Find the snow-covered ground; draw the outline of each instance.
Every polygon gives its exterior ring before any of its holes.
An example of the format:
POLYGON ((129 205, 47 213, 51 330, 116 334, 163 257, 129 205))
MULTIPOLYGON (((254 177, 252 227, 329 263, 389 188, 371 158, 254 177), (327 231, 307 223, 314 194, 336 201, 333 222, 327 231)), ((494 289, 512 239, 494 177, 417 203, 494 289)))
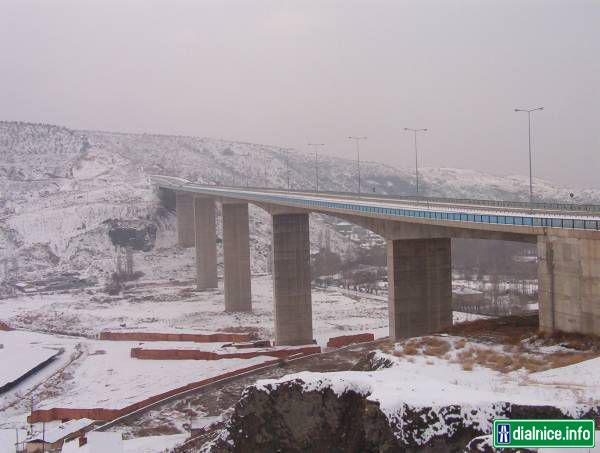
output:
MULTIPOLYGON (((131 347, 160 348, 189 348, 216 351, 223 345, 207 343, 102 341, 95 338, 102 330, 193 333, 211 333, 217 331, 254 331, 264 338, 273 339, 273 313, 271 276, 253 277, 253 313, 227 313, 223 311, 224 304, 222 290, 204 292, 184 291, 194 285, 157 286, 152 285, 111 301, 97 301, 85 292, 51 296, 24 296, 0 301, 0 318, 15 326, 51 332, 68 328, 87 337, 68 336, 19 330, 0 333, 0 343, 10 338, 10 344, 41 345, 50 348, 64 348, 60 372, 51 378, 49 370, 28 379, 11 394, 2 396, 2 427, 23 424, 33 396, 35 409, 58 407, 92 408, 120 408, 153 395, 231 370, 271 360, 267 355, 251 359, 226 359, 215 361, 186 361, 138 360, 130 358, 131 347), (144 296, 146 291, 155 296, 147 301, 144 296)), ((317 289, 313 292, 314 339, 322 346, 333 336, 372 331, 378 339, 388 335, 387 302, 377 299, 345 295, 335 288, 317 289)), ((455 313, 455 321, 478 318, 477 316, 455 313)))
POLYGON ((0 387, 17 380, 25 374, 54 356, 58 354, 60 350, 54 349, 41 342, 33 341, 24 341, 19 332, 13 331, 4 332, 0 330, 0 365, 0 387))

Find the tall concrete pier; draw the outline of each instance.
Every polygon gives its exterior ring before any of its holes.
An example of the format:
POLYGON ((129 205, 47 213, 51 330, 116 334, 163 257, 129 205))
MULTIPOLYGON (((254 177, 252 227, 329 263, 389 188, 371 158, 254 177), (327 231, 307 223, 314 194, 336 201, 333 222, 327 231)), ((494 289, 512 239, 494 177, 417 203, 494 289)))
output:
POLYGON ((387 247, 389 320, 390 338, 397 339, 422 335, 434 332, 445 326, 452 325, 451 242, 449 238, 388 240, 387 247))
POLYGON ((223 227, 224 280, 225 306, 225 311, 251 311, 251 276, 250 267, 248 203, 223 203, 222 207, 223 227))
POLYGON ((538 260, 540 330, 550 332, 556 330, 596 335, 600 333, 600 239, 571 237, 564 233, 552 232, 554 233, 538 237, 538 260))
POLYGON ((218 287, 217 274, 217 258, 216 235, 215 212, 215 203, 212 198, 204 197, 195 197, 194 202, 195 236, 196 260, 196 277, 198 289, 214 288, 218 287))
POLYGON ((178 191, 176 194, 176 215, 178 239, 178 245, 186 248, 193 247, 195 243, 194 220, 194 212, 193 195, 188 193, 178 191))
POLYGON ((273 276, 273 287, 275 310, 275 331, 276 345, 292 345, 309 344, 313 342, 312 321, 311 290, 309 229, 309 214, 283 214, 272 216, 273 276))

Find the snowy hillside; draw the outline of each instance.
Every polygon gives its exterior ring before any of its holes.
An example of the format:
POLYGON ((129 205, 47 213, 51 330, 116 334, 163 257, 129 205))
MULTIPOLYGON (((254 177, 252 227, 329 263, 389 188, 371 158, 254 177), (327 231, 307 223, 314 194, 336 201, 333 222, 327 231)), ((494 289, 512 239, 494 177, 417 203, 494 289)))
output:
MULTIPOLYGON (((276 187, 287 187, 286 163, 288 156, 291 188, 314 188, 314 156, 276 147, 206 138, 71 130, 57 126, 0 121, 0 279, 33 280, 45 276, 74 272, 81 278, 101 281, 114 270, 115 253, 107 234, 111 220, 143 220, 157 225, 155 250, 136 256, 136 267, 150 277, 193 278, 193 250, 176 250, 174 215, 160 206, 148 180, 150 174, 174 175, 201 182, 276 187)), ((423 169, 424 190, 428 195, 480 198, 522 199, 527 192, 528 183, 525 177, 502 178, 468 170, 442 169, 423 169)), ((366 162, 361 167, 365 189, 387 194, 412 194, 414 185, 412 170, 397 169, 385 164, 366 162)), ((323 156, 320 161, 320 189, 340 191, 355 190, 356 163, 351 160, 323 156)), ((251 207, 251 228, 254 271, 266 271, 269 253, 270 223, 266 213, 251 207)), ((568 190, 537 180, 535 186, 544 199, 568 199, 568 190)), ((332 230, 327 240, 333 249, 343 254, 352 254, 356 246, 332 230)), ((311 218, 313 249, 319 247, 325 218, 311 218)), ((578 201, 600 201, 600 191, 588 191, 579 195, 578 201)))

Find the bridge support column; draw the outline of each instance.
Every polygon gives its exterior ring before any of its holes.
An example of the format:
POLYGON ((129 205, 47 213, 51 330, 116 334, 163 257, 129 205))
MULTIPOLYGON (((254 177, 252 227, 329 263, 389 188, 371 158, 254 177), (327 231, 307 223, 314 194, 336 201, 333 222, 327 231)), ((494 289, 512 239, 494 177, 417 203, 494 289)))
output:
POLYGON ((557 234, 538 236, 538 283, 540 330, 545 332, 560 331, 600 335, 600 240, 568 237, 568 232, 557 234))
POLYGON ((195 197, 194 202, 195 234, 196 264, 196 277, 198 289, 214 288, 218 287, 217 278, 217 259, 216 236, 215 213, 215 203, 213 199, 204 197, 195 197))
POLYGON ((313 343, 311 292, 309 225, 309 214, 282 214, 272 216, 273 226, 272 230, 273 266, 273 284, 275 311, 275 336, 277 345, 294 345, 309 344, 313 343))
POLYGON ((178 245, 185 248, 193 247, 195 243, 194 222, 194 213, 193 196, 192 194, 178 191, 176 194, 176 219, 177 223, 178 245))
POLYGON ((451 239, 447 238, 429 239, 388 240, 387 247, 389 323, 390 338, 394 340, 428 334, 452 323, 451 239))
POLYGON ((224 278, 225 311, 251 311, 251 281, 250 264, 248 203, 223 203, 222 207, 223 227, 224 278))

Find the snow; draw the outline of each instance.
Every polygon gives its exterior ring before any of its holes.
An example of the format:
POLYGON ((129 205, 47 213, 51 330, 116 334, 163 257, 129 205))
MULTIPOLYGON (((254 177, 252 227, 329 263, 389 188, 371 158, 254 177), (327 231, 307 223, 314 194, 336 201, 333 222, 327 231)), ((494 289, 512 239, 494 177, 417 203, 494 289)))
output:
POLYGON ((261 356, 250 359, 225 359, 214 361, 184 360, 173 361, 151 360, 138 360, 130 358, 130 349, 137 344, 128 342, 89 341, 82 343, 86 357, 72 371, 73 377, 64 387, 62 394, 48 398, 41 402, 37 409, 48 409, 53 407, 74 408, 100 408, 118 409, 161 393, 198 381, 230 371, 266 362, 273 357, 261 356), (101 354, 93 353, 100 350, 106 351, 101 354))
POLYGON ((64 437, 77 432, 89 426, 94 423, 94 420, 83 418, 76 420, 72 420, 59 425, 54 428, 44 432, 43 436, 38 434, 27 439, 27 441, 38 440, 43 440, 48 443, 54 443, 64 438, 64 437))
POLYGON ((5 453, 17 453, 15 445, 17 441, 17 431, 18 433, 18 439, 19 443, 23 442, 27 434, 27 431, 23 429, 15 429, 12 428, 8 429, 0 429, 0 452, 5 453))
POLYGON ((64 444, 62 448, 62 453, 124 453, 123 442, 122 437, 120 433, 106 432, 90 432, 86 434, 87 443, 79 447, 79 443, 78 439, 73 440, 64 444))
POLYGON ((188 434, 175 434, 171 435, 140 437, 123 441, 124 446, 123 453, 156 453, 166 451, 184 442, 189 436, 188 434))
POLYGON ((4 346, 0 350, 0 365, 0 387, 16 380, 34 368, 59 353, 59 351, 38 342, 34 341, 27 343, 20 342, 21 336, 18 332, 12 331, 0 331, 0 344, 4 346))

